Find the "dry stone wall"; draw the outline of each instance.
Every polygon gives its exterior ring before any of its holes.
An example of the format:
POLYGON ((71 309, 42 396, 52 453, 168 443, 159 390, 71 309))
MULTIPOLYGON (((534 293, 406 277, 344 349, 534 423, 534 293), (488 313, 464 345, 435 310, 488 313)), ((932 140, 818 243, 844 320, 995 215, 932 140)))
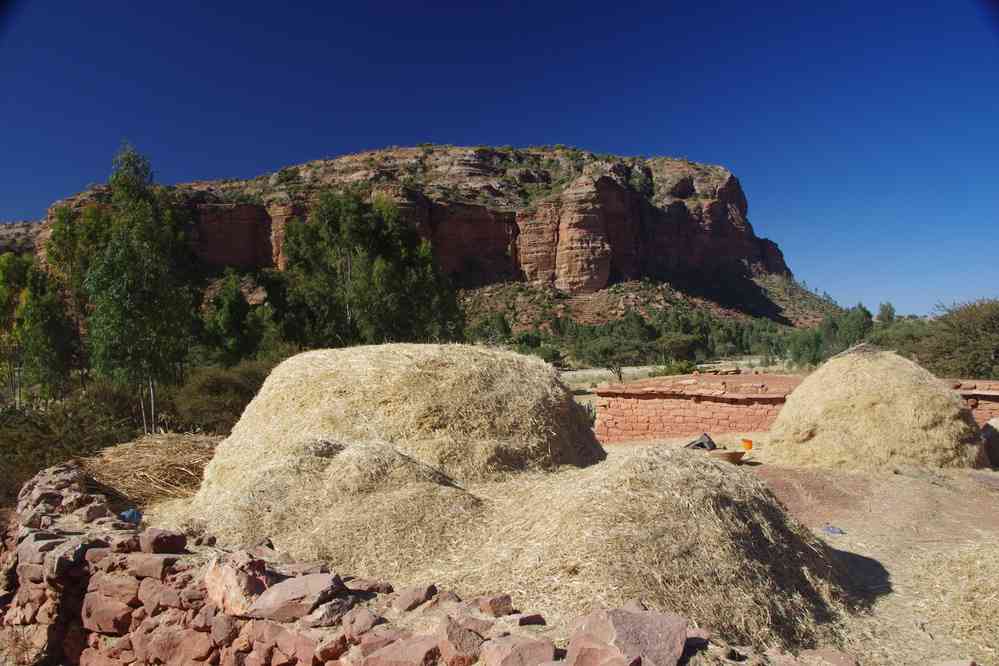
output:
POLYGON ((489 594, 466 599, 428 583, 397 590, 387 582, 341 575, 320 562, 294 562, 278 553, 269 542, 234 550, 217 547, 212 537, 152 528, 141 529, 116 517, 107 496, 94 491, 95 483, 76 465, 68 464, 46 469, 23 486, 14 517, 5 528, 0 559, 0 666, 58 664, 89 666, 169 665, 256 666, 621 666, 675 666, 698 654, 703 663, 728 663, 729 658, 761 665, 856 664, 852 658, 834 650, 809 650, 796 657, 774 650, 762 654, 729 645, 675 614, 653 611, 636 601, 622 608, 596 610, 574 622, 572 634, 559 646, 547 635, 544 616, 519 611, 508 594, 489 594))

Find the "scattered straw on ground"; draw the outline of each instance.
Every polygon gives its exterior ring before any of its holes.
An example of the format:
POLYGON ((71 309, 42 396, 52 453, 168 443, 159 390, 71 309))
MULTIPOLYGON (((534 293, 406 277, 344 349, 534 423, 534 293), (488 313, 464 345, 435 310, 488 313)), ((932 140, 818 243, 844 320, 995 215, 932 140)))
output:
POLYGON ((924 608, 929 621, 943 628, 948 634, 957 639, 979 658, 988 657, 983 663, 999 663, 999 632, 996 627, 999 613, 999 542, 957 544, 931 558, 922 558, 916 573, 920 586, 927 591, 927 598, 934 600, 924 608))
POLYGON ((779 464, 855 469, 890 468, 897 465, 920 465, 936 467, 973 467, 981 444, 980 430, 958 396, 930 373, 916 364, 893 353, 861 346, 831 359, 807 378, 791 393, 770 431, 767 456, 779 464))
POLYGON ((140 506, 167 499, 189 497, 195 493, 200 485, 204 468, 212 458, 217 444, 221 438, 216 436, 171 433, 167 434, 147 435, 135 441, 106 448, 96 455, 79 460, 83 467, 97 482, 116 491, 132 502, 140 506))

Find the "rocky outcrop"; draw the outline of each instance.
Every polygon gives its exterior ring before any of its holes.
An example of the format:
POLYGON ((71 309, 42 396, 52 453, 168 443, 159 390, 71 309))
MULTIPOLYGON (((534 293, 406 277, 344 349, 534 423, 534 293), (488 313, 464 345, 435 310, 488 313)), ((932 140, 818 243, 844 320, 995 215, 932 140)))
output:
POLYGON ((390 583, 338 574, 321 562, 291 562, 266 542, 233 551, 217 548, 212 537, 151 528, 142 530, 115 517, 106 496, 89 491, 94 485, 77 465, 69 464, 43 470, 22 488, 14 520, 6 528, 0 553, 0 666, 58 664, 89 666, 165 665, 270 666, 554 666, 674 666, 697 655, 698 663, 746 662, 761 665, 856 664, 850 657, 834 650, 805 651, 799 659, 773 649, 761 655, 748 648, 733 647, 678 615, 650 610, 636 601, 616 609, 597 610, 577 621, 569 637, 551 637, 541 614, 519 612, 508 594, 489 594, 466 599, 428 583, 395 591, 390 583))
MULTIPOLYGON (((464 287, 519 280, 575 294, 593 293, 612 283, 642 278, 703 280, 730 273, 791 275, 775 243, 756 236, 748 220, 746 198, 736 177, 725 169, 671 158, 638 159, 601 156, 566 148, 497 149, 425 146, 384 150, 307 163, 248 181, 203 181, 176 186, 175 193, 190 204, 194 224, 190 235, 196 255, 207 265, 254 268, 285 265, 284 229, 291 218, 304 219, 311 200, 324 188, 360 187, 375 195, 389 196, 425 239, 431 241, 440 267, 464 287)), ((58 203, 77 208, 104 197, 102 187, 58 203)))
POLYGON ((36 239, 42 221, 17 221, 15 222, 0 222, 0 253, 28 254, 34 251, 36 239))

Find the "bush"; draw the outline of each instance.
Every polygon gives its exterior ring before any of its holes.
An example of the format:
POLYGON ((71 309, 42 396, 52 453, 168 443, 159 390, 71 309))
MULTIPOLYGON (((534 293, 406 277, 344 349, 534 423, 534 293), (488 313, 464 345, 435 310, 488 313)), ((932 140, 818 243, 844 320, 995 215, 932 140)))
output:
POLYGON ((678 361, 670 361, 665 364, 658 367, 651 371, 649 377, 668 376, 690 374, 695 370, 696 366, 693 362, 683 360, 678 361))
POLYGON ((77 457, 91 455, 105 447, 130 440, 138 434, 134 418, 138 405, 133 395, 111 385, 96 382, 85 391, 64 400, 34 407, 6 408, 0 411, 0 457, 4 470, 0 477, 0 505, 14 501, 21 485, 41 469, 77 457))
POLYGON ((174 429, 188 429, 227 435, 238 420, 247 404, 252 400, 273 367, 272 363, 257 361, 244 361, 229 369, 210 367, 195 369, 184 384, 172 394, 172 411, 177 423, 172 424, 174 429))
POLYGON ((916 344, 916 354, 921 362, 938 376, 958 378, 999 379, 999 299, 983 299, 972 302, 945 308, 942 315, 931 323, 929 335, 916 344))

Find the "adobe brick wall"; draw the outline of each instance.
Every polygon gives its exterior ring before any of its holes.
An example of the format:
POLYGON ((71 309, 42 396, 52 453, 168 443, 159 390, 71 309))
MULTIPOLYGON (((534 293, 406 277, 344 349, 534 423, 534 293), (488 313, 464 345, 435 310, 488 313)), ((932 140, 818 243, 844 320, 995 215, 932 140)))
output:
POLYGON ((606 397, 598 399, 595 432, 600 443, 607 443, 699 434, 703 432, 747 432, 768 430, 784 403, 784 397, 733 398, 679 395, 606 397))
MULTIPOLYGON (((783 375, 689 375, 666 378, 656 378, 628 384, 603 386, 597 389, 595 434, 602 444, 716 433, 765 431, 770 428, 789 394, 803 378, 783 375)), ((999 383, 973 380, 945 380, 961 397, 980 426, 999 415, 999 383)))

